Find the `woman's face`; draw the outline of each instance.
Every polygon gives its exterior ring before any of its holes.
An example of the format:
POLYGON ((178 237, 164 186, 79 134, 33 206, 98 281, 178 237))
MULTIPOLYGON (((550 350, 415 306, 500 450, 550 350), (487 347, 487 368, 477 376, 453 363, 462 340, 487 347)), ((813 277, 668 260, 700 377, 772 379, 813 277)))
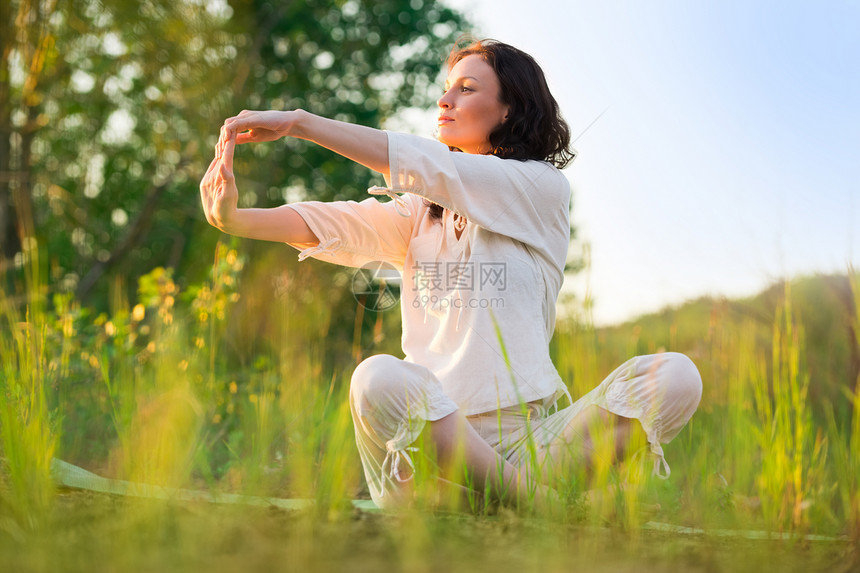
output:
POLYGON ((500 101, 500 84, 493 68, 478 55, 472 54, 463 58, 450 69, 446 82, 444 95, 437 102, 440 109, 438 121, 438 140, 451 147, 455 147, 466 153, 483 154, 490 152, 489 136, 507 117, 508 107, 500 101))

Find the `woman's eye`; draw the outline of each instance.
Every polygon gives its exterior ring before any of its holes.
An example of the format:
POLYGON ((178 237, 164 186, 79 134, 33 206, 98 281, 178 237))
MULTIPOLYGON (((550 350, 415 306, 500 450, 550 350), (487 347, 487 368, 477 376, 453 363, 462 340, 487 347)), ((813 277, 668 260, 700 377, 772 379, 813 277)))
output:
MULTIPOLYGON (((466 86, 461 86, 458 88, 456 88, 459 92, 469 92, 474 91, 473 88, 466 86)), ((443 90, 442 95, 443 96, 447 94, 450 90, 455 88, 450 88, 448 89, 443 90)))

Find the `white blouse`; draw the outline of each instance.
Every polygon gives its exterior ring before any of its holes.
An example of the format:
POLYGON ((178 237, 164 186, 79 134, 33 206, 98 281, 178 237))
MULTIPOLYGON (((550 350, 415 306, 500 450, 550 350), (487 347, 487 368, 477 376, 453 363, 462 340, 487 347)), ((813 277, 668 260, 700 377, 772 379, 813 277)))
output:
POLYGON ((371 188, 370 193, 390 195, 394 200, 382 204, 375 198, 327 203, 312 201, 291 204, 321 241, 318 246, 304 249, 300 255, 355 268, 377 261, 387 262, 402 272, 401 307, 405 360, 425 366, 438 377, 446 393, 468 416, 535 400, 556 398, 567 391, 549 356, 549 342, 555 326, 555 305, 562 282, 570 235, 569 212, 570 190, 568 181, 558 169, 546 162, 507 160, 492 156, 452 152, 438 141, 388 131, 390 177, 386 178, 387 188, 371 188), (441 221, 432 219, 422 197, 447 209, 441 221), (454 213, 468 221, 458 240, 454 225, 454 213))

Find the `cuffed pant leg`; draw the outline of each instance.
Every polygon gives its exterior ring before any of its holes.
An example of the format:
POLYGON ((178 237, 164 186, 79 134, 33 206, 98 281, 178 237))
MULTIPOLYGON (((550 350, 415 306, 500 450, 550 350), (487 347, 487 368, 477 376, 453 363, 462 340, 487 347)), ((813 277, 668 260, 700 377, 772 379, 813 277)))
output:
MULTIPOLYGON (((661 477, 669 477, 670 469, 664 455, 662 444, 669 443, 683 428, 697 409, 702 395, 702 379, 695 365, 686 355, 671 352, 635 357, 622 364, 595 388, 568 407, 533 422, 531 431, 539 450, 547 448, 563 437, 565 430, 584 409, 592 405, 596 405, 617 415, 638 420, 647 436, 650 450, 655 462, 654 473, 661 477)), ((527 441, 521 436, 515 436, 517 439, 511 457, 522 462, 530 457, 526 447, 527 441)))
POLYGON ((668 443, 683 429, 698 407, 702 393, 702 379, 694 363, 686 356, 680 353, 669 352, 635 357, 620 367, 618 375, 607 384, 605 404, 598 404, 617 415, 638 419, 647 435, 651 451, 655 458, 655 473, 662 477, 669 477, 670 470, 663 453, 662 444, 668 443))
POLYGON ((425 367, 388 355, 375 355, 363 361, 353 373, 350 388, 350 405, 355 429, 357 445, 372 499, 382 509, 392 509, 404 504, 399 484, 412 478, 412 445, 421 433, 427 421, 435 421, 456 411, 458 406, 444 394, 440 383, 433 373, 425 367))

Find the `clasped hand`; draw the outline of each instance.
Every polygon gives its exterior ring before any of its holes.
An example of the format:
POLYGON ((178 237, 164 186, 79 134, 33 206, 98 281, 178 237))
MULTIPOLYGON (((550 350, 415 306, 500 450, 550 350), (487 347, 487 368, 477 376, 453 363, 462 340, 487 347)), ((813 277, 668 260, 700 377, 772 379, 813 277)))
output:
POLYGON ((285 135, 289 135, 296 122, 298 112, 264 111, 251 111, 245 110, 236 116, 226 119, 221 129, 214 157, 200 183, 201 200, 207 221, 217 228, 228 232, 230 222, 238 209, 238 193, 233 172, 233 157, 236 144, 274 141, 285 135))
POLYGON ((201 181, 200 186, 201 199, 204 213, 208 222, 215 227, 226 231, 231 218, 238 209, 238 193, 233 172, 233 156, 237 138, 235 130, 231 133, 222 127, 216 149, 215 156, 201 181))
POLYGON ((228 134, 237 133, 237 144, 253 142, 263 142, 274 141, 284 136, 291 135, 292 128, 296 125, 300 111, 254 111, 244 110, 236 116, 226 119, 222 129, 226 129, 228 134))

